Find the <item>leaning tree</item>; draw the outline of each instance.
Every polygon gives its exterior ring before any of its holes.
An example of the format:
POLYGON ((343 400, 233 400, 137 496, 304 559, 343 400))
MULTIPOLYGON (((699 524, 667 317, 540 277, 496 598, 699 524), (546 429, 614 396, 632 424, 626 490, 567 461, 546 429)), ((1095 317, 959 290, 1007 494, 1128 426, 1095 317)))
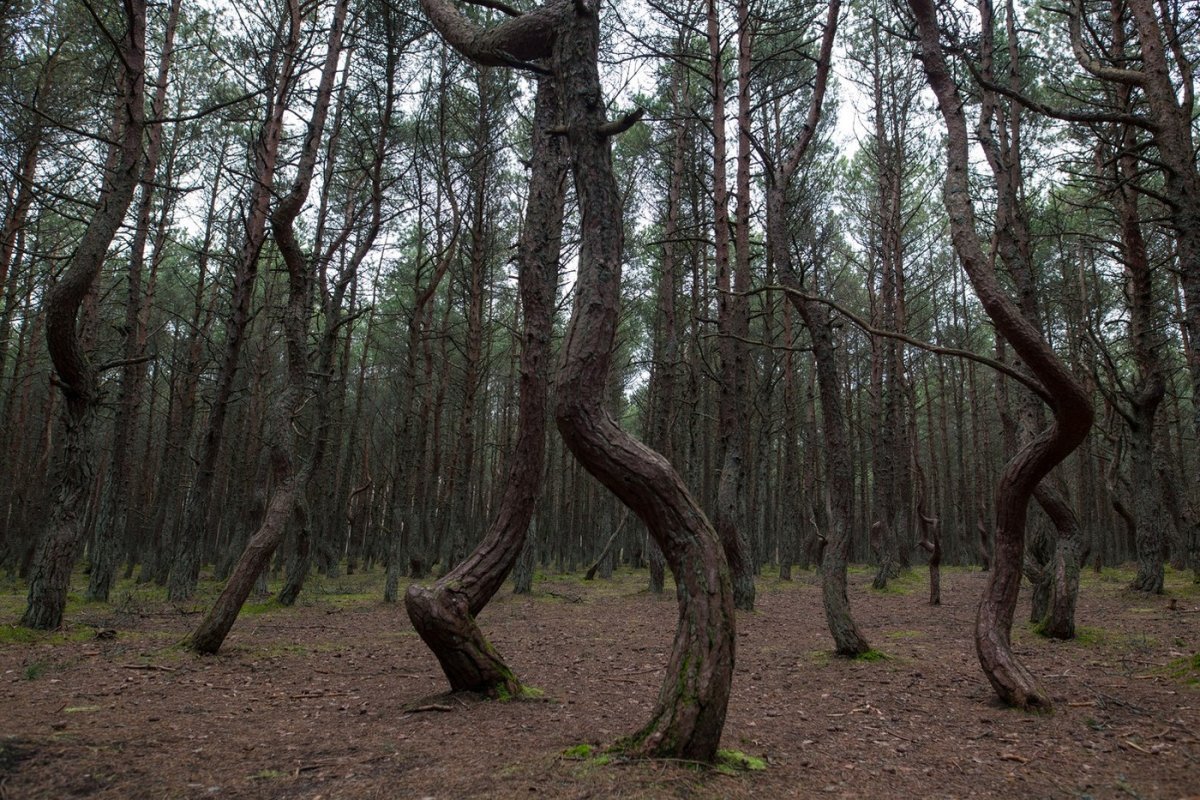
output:
POLYGON ((146 5, 144 0, 126 0, 120 5, 123 28, 111 33, 99 16, 95 19, 113 45, 117 62, 117 97, 111 121, 101 189, 90 220, 61 277, 45 292, 46 344, 55 372, 55 382, 65 397, 63 440, 52 509, 39 547, 30 582, 27 608, 20 622, 28 627, 51 630, 61 624, 73 567, 86 526, 86 512, 93 481, 93 428, 101 397, 98 370, 90 363, 77 327, 80 309, 104 266, 109 249, 123 221, 141 177, 145 115, 145 61, 146 5))
POLYGON ((540 493, 544 466, 549 365, 564 209, 567 162, 564 139, 551 132, 558 115, 559 98, 556 82, 544 74, 538 78, 532 139, 528 202, 519 248, 518 279, 524 323, 520 370, 520 392, 516 440, 501 503, 482 541, 470 555, 430 587, 412 584, 405 595, 406 609, 416 630, 438 659, 453 691, 474 691, 490 696, 523 694, 522 684, 483 635, 474 621, 510 573, 522 551, 540 493))
POLYGON ((944 193, 954 247, 983 307, 1000 334, 1009 342, 1033 376, 1024 382, 1050 407, 1053 418, 1049 425, 1028 440, 1009 460, 996 488, 995 562, 976 618, 975 645, 983 670, 1002 701, 1020 708, 1049 708, 1051 700, 1028 669, 1017 659, 1011 648, 1011 628, 1020 586, 1028 503, 1044 477, 1084 440, 1093 422, 1093 409, 1087 392, 1004 288, 980 241, 974 202, 970 192, 969 139, 962 95, 946 59, 933 0, 908 0, 918 35, 918 53, 946 127, 947 168, 944 193))
POLYGON ((679 623, 663 686, 649 723, 622 743, 631 754, 714 760, 729 698, 735 643, 732 585, 720 543, 712 526, 668 460, 620 428, 604 404, 618 319, 623 247, 622 204, 613 171, 610 139, 638 121, 639 113, 614 121, 607 120, 597 64, 600 33, 598 0, 557 0, 486 29, 474 24, 448 0, 423 0, 422 7, 433 25, 450 45, 477 64, 526 68, 553 76, 560 96, 560 124, 552 132, 565 138, 571 153, 571 170, 581 215, 581 240, 573 313, 566 335, 556 383, 556 424, 567 445, 582 465, 643 519, 663 553, 678 585, 679 623))

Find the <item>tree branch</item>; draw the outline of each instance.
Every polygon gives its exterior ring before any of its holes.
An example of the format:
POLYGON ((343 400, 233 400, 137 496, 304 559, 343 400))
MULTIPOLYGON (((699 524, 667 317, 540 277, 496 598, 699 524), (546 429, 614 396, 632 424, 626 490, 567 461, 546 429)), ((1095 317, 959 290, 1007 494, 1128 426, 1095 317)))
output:
POLYGON ((645 113, 645 109, 639 107, 621 118, 607 123, 601 126, 598 131, 601 136, 614 136, 626 132, 642 119, 645 113))
POLYGON ((772 290, 794 295, 806 301, 821 303, 836 311, 871 336, 894 339, 935 354, 963 358, 992 368, 1018 381, 1047 403, 1051 403, 1052 398, 1040 382, 1004 363, 968 350, 944 347, 920 340, 902 333, 875 328, 854 313, 832 300, 817 296, 810 295, 797 289, 781 285, 768 285, 745 294, 751 294, 772 290))

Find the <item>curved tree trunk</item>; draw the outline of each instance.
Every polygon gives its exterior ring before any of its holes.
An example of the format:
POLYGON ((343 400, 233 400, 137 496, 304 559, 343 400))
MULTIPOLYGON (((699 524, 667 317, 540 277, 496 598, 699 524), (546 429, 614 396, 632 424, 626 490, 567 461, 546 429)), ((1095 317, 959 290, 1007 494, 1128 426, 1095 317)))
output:
POLYGON ((211 501, 217 481, 217 467, 225 432, 225 425, 249 325, 260 252, 264 243, 285 112, 295 75, 295 64, 300 32, 287 21, 284 27, 288 29, 272 52, 267 75, 272 91, 266 106, 265 120, 254 147, 254 171, 243 235, 234 273, 230 312, 225 327, 224 348, 195 476, 188 493, 174 549, 168 586, 168 599, 174 602, 190 599, 196 587, 204 541, 208 536, 211 501))
MULTIPOLYGON (((199 653, 216 653, 231 629, 241 609, 274 554, 290 521, 296 518, 300 526, 308 526, 303 496, 312 463, 299 463, 297 422, 307 396, 308 365, 307 340, 311 314, 312 270, 295 235, 294 223, 307 197, 319 152, 340 53, 348 0, 339 0, 333 11, 327 53, 293 185, 271 216, 272 231, 288 272, 288 296, 282 313, 287 365, 286 385, 277 399, 267 426, 271 434, 270 466, 275 487, 262 522, 246 546, 220 596, 190 638, 188 646, 199 653)), ((289 0, 290 24, 294 39, 299 36, 301 9, 297 0, 289 0)))
POLYGON ((613 172, 609 139, 636 121, 635 114, 618 123, 607 122, 598 71, 599 3, 559 0, 485 31, 479 29, 447 0, 422 0, 422 7, 439 32, 452 46, 479 63, 508 63, 550 56, 560 91, 565 132, 571 149, 574 183, 582 217, 582 236, 574 307, 556 383, 556 422, 565 442, 582 464, 645 522, 676 578, 680 621, 662 689, 649 723, 623 743, 632 754, 711 761, 715 758, 729 698, 735 641, 731 579, 715 531, 668 461, 621 429, 604 405, 619 312, 623 227, 621 201, 613 172))
POLYGON ((113 115, 111 137, 97 209, 63 275, 46 293, 46 342, 56 375, 56 382, 65 396, 63 449, 51 513, 34 562, 26 608, 20 623, 31 628, 52 629, 60 626, 77 551, 87 521, 85 512, 92 488, 92 429, 99 397, 98 376, 88 361, 77 328, 77 315, 102 268, 106 255, 132 200, 140 176, 145 115, 145 42, 146 8, 144 0, 124 0, 125 31, 115 44, 121 68, 117 84, 119 98, 113 115))
POLYGON ((679 622, 664 681, 650 721, 624 743, 633 754, 714 760, 728 703, 734 658, 735 638, 732 584, 716 533, 670 463, 620 428, 603 404, 618 319, 623 233, 621 201, 613 173, 608 132, 618 132, 604 119, 604 103, 598 75, 599 5, 579 0, 568 8, 555 45, 554 62, 563 93, 563 114, 572 151, 575 188, 582 214, 582 241, 575 301, 557 381, 556 421, 564 440, 582 464, 646 522, 678 585, 679 622))
POLYGON ((1003 701, 1021 708, 1049 708, 1051 699, 1011 650, 1011 629, 1020 585, 1028 502, 1039 482, 1081 443, 1092 426, 1093 410, 1085 390, 1002 288, 978 238, 975 212, 969 191, 969 141, 962 99, 943 55, 934 4, 929 0, 908 0, 919 30, 919 56, 947 129, 947 173, 944 192, 954 246, 987 314, 1041 384, 1039 393, 1053 411, 1054 421, 1012 457, 1002 474, 996 492, 995 562, 977 617, 975 635, 977 653, 986 676, 1003 701))
POLYGON ((562 137, 549 133, 558 112, 559 98, 554 79, 541 76, 536 97, 529 197, 520 248, 519 282, 524 318, 524 337, 521 358, 517 440, 511 459, 506 488, 498 511, 483 540, 469 556, 430 587, 411 585, 405 596, 406 609, 416 630, 438 659, 453 691, 473 691, 492 696, 520 696, 523 690, 518 679, 482 634, 475 619, 505 580, 521 554, 540 492, 545 458, 545 425, 551 338, 560 253, 567 159, 562 137))

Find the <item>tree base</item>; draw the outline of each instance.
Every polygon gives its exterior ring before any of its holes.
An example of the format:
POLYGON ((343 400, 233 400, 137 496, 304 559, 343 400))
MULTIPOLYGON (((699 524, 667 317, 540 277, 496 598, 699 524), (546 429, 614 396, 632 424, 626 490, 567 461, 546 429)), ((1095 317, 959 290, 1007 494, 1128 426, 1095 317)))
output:
POLYGON ((497 699, 512 699, 524 697, 528 691, 483 635, 469 610, 469 599, 451 586, 436 585, 432 588, 412 584, 406 592, 405 603, 408 614, 419 635, 437 658, 450 684, 452 692, 470 692, 497 699))

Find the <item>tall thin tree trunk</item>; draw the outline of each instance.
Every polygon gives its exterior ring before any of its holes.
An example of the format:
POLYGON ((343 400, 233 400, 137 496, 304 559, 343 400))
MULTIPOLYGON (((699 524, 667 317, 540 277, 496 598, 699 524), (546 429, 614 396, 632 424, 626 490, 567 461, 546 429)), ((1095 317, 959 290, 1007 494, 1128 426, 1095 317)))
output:
MULTIPOLYGON (((298 165, 296 179, 271 216, 272 231, 288 273, 288 292, 282 316, 286 353, 287 374, 285 387, 277 398, 267 423, 271 435, 269 461, 274 490, 262 521, 238 561, 220 596, 188 640, 189 647, 199 653, 217 653, 242 607, 282 539, 288 523, 297 516, 300 527, 309 525, 302 495, 308 479, 311 462, 302 462, 298 448, 297 422, 307 397, 308 365, 308 336, 311 313, 312 269, 299 244, 293 226, 308 195, 322 141, 340 53, 348 0, 339 0, 333 9, 327 52, 298 165)), ((298 36, 302 14, 297 0, 289 0, 290 28, 298 36)))
POLYGON ((212 532, 207 526, 225 430, 225 426, 250 319, 260 251, 264 243, 285 112, 295 77, 295 61, 300 42, 299 20, 290 11, 282 22, 286 30, 277 34, 278 47, 274 48, 268 66, 269 93, 264 122, 254 146, 254 168, 242 241, 236 262, 229 316, 225 325, 225 343, 195 477, 187 497, 183 519, 175 544, 167 597, 174 602, 189 599, 195 590, 204 542, 212 532))
POLYGON ((724 64, 718 0, 708 0, 707 27, 713 86, 713 215, 721 377, 719 383, 717 432, 720 473, 716 493, 715 525, 733 576, 735 607, 752 611, 754 604, 754 573, 746 537, 744 506, 746 439, 745 399, 747 366, 744 342, 748 328, 748 301, 744 294, 749 283, 749 95, 750 39, 746 0, 739 0, 739 76, 738 93, 739 147, 737 164, 738 218, 737 264, 731 267, 726 166, 727 151, 724 64))
POLYGON ((56 382, 65 397, 63 448, 50 517, 40 543, 30 583, 28 603, 20 624, 33 628, 50 629, 60 626, 78 546, 85 531, 85 511, 92 488, 92 428, 99 397, 98 376, 87 358, 77 326, 80 309, 102 269, 108 249, 130 205, 140 177, 145 116, 145 42, 146 8, 144 0, 123 0, 122 9, 126 27, 115 45, 120 66, 117 83, 118 99, 112 120, 111 136, 97 208, 62 277, 46 292, 46 342, 56 374, 56 382))
POLYGON ((787 194, 792 179, 813 140, 821 116, 840 11, 840 0, 831 0, 823 31, 813 96, 802 132, 768 171, 767 202, 767 242, 781 284, 789 290, 788 299, 809 330, 817 376, 816 381, 820 398, 827 467, 827 488, 824 498, 813 498, 827 524, 818 558, 821 572, 823 602, 827 623, 839 654, 853 657, 868 652, 870 646, 851 615, 847 589, 847 566, 854 501, 854 476, 842 394, 843 390, 833 345, 831 320, 827 309, 803 298, 801 278, 792 263, 786 225, 788 210, 787 194))
MULTIPOLYGON (((143 277, 145 253, 151 225, 151 212, 156 194, 155 183, 162 141, 162 122, 181 0, 172 0, 169 8, 151 110, 153 121, 147 127, 147 140, 140 184, 141 192, 137 209, 134 237, 130 247, 127 275, 127 298, 124 325, 125 343, 118 401, 107 480, 102 496, 86 599, 107 601, 121 555, 120 548, 131 544, 129 523, 134 481, 133 452, 145 374, 143 319, 143 277)), ((164 208, 168 201, 162 197, 164 208)))

